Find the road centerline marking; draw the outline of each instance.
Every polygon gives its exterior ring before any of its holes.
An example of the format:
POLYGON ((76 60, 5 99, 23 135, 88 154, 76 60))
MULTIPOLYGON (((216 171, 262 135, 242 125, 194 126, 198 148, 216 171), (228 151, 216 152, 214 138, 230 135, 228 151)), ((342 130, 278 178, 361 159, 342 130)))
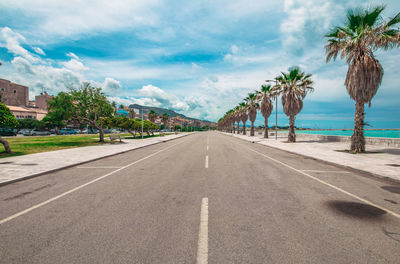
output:
POLYGON ((209 166, 209 160, 208 155, 206 155, 205 162, 205 168, 208 168, 209 166))
POLYGON ((202 200, 201 206, 200 219, 199 234, 198 243, 197 260, 197 264, 207 264, 208 262, 208 198, 205 196, 202 200))
POLYGON ((301 170, 299 170, 285 163, 268 156, 262 153, 252 149, 246 146, 246 148, 269 159, 284 166, 297 172, 305 176, 321 183, 336 190, 345 194, 362 202, 380 209, 398 218, 400 218, 400 214, 394 212, 384 207, 378 205, 365 199, 358 196, 340 188, 334 185, 324 181, 305 172, 301 170))
POLYGON ((1 225, 14 219, 18 217, 28 213, 36 209, 48 204, 65 196, 85 187, 96 182, 108 177, 115 173, 127 168, 138 163, 156 155, 167 150, 184 142, 186 141, 183 141, 178 143, 160 150, 156 152, 138 160, 131 163, 111 172, 97 178, 79 186, 72 189, 54 197, 21 211, 10 216, 0 220, 0 225, 1 225))

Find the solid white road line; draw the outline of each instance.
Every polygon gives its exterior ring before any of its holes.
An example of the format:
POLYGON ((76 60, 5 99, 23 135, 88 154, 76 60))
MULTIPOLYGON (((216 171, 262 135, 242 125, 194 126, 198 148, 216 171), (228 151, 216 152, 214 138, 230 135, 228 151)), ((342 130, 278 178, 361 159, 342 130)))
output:
POLYGON ((208 168, 208 156, 207 154, 205 161, 205 168, 208 168))
POLYGON ((267 158, 275 162, 295 171, 303 175, 321 183, 336 190, 354 198, 369 205, 373 206, 382 210, 398 218, 400 218, 400 214, 394 212, 388 209, 373 203, 365 199, 351 193, 331 184, 326 182, 307 173, 301 170, 299 170, 285 163, 275 159, 248 147, 246 147, 250 150, 267 158))
POLYGON ((208 199, 209 198, 205 197, 202 199, 201 208, 200 218, 199 235, 198 243, 197 260, 197 264, 207 264, 208 262, 208 199))
POLYGON ((332 171, 316 170, 302 170, 300 171, 307 172, 311 172, 326 173, 350 173, 352 172, 344 171, 332 171))
POLYGON ((207 152, 209 150, 209 146, 207 144, 207 152))
POLYGON ((178 143, 173 145, 166 148, 160 150, 152 154, 133 162, 116 170, 106 174, 100 177, 88 182, 54 197, 47 200, 43 202, 33 206, 15 214, 1 220, 0 221, 0 225, 12 220, 29 212, 48 204, 65 196, 85 187, 112 175, 115 173, 127 168, 138 163, 156 155, 169 149, 179 144, 183 143, 184 142, 180 142, 178 143))

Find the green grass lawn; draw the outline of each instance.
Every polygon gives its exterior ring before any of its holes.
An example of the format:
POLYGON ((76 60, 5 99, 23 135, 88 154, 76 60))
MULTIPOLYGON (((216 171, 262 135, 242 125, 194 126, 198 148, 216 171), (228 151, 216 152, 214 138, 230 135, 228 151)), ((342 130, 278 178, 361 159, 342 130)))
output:
MULTIPOLYGON (((29 154, 43 152, 58 150, 63 149, 80 147, 91 146, 105 144, 98 142, 99 136, 95 134, 90 134, 88 135, 74 135, 52 136, 47 136, 11 137, 7 138, 13 152, 12 154, 7 154, 4 152, 4 148, 0 143, 0 158, 29 154)), ((121 138, 132 136, 129 134, 120 134, 121 138)), ((106 143, 109 141, 105 135, 106 143)))

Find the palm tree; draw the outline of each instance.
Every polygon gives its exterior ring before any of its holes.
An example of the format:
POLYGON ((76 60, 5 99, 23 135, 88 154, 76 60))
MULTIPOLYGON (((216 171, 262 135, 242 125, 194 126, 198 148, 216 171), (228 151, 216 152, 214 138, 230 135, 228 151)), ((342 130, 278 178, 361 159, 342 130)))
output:
POLYGON ((343 26, 338 26, 334 28, 325 36, 328 42, 325 47, 327 56, 325 61, 335 60, 340 53, 342 59, 345 58, 349 66, 345 82, 346 89, 352 99, 356 102, 355 107, 354 130, 351 140, 351 151, 356 153, 365 152, 364 124, 364 106, 367 102, 371 106, 371 101, 378 89, 381 83, 383 75, 383 69, 381 65, 374 55, 373 52, 381 48, 385 50, 400 46, 400 29, 395 27, 400 21, 400 13, 388 20, 383 20, 380 15, 385 8, 384 6, 378 6, 368 10, 349 10, 347 14, 347 20, 343 26))
POLYGON ((257 94, 261 102, 260 109, 263 116, 265 120, 264 125, 265 125, 264 134, 264 138, 268 138, 268 119, 273 109, 273 105, 271 99, 271 91, 272 87, 268 84, 269 85, 263 85, 261 86, 261 90, 257 94))
POLYGON ((243 125, 243 135, 246 135, 246 122, 248 118, 247 111, 247 104, 244 102, 240 103, 239 106, 240 120, 242 121, 243 125))
POLYGON ((135 119, 136 114, 134 110, 129 110, 128 114, 129 118, 134 119, 135 119))
POLYGON ((162 122, 164 125, 164 129, 167 129, 168 128, 169 116, 167 113, 164 113, 161 117, 162 122))
POLYGON ((241 133, 240 132, 240 120, 241 122, 240 115, 240 106, 236 106, 233 110, 234 110, 233 115, 234 120, 237 124, 237 134, 241 133))
POLYGON ((258 107, 259 109, 259 105, 257 102, 257 97, 255 93, 249 93, 247 98, 245 99, 247 103, 248 115, 251 122, 251 127, 250 136, 254 136, 254 123, 256 118, 257 112, 258 107))
POLYGON ((154 123, 157 117, 157 113, 155 111, 151 110, 150 111, 148 115, 149 120, 154 123))
POLYGON ((313 82, 310 77, 313 75, 307 74, 301 71, 299 67, 290 67, 288 73, 282 72, 280 76, 276 77, 277 84, 273 87, 273 91, 278 94, 282 94, 282 99, 283 109, 286 115, 289 116, 289 121, 290 125, 289 127, 288 142, 296 142, 295 129, 295 116, 302 110, 303 104, 303 100, 308 92, 313 90, 312 86, 313 82))

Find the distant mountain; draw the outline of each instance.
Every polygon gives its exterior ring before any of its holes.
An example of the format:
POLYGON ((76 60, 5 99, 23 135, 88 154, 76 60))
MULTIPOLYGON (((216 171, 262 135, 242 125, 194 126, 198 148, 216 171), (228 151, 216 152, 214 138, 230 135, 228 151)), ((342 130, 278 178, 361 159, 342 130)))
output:
POLYGON ((129 108, 133 108, 141 110, 143 109, 144 113, 147 113, 151 111, 152 110, 158 114, 158 115, 162 115, 165 113, 167 113, 170 117, 174 117, 179 116, 179 117, 191 120, 196 121, 196 120, 209 123, 213 123, 213 122, 206 120, 202 120, 185 116, 185 115, 178 113, 172 110, 170 110, 163 108, 147 106, 144 106, 136 104, 133 104, 129 105, 129 108))

